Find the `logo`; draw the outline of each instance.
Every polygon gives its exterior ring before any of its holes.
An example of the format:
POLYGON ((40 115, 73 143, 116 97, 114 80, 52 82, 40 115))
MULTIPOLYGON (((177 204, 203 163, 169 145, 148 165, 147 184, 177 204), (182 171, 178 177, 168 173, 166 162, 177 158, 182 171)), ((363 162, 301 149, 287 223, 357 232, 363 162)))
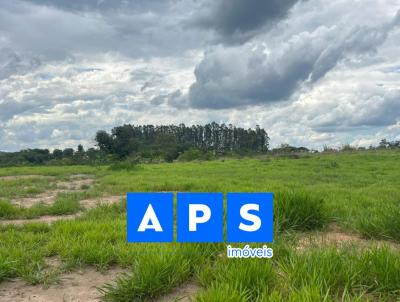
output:
POLYGON ((172 242, 174 237, 173 226, 174 210, 173 193, 127 193, 127 242, 172 242))
MULTIPOLYGON (((224 242, 224 197, 222 193, 177 193, 176 200, 176 217, 174 213, 174 193, 127 193, 127 242, 174 242, 174 224, 176 224, 176 242, 224 242)), ((273 193, 228 193, 226 197, 226 240, 233 243, 242 242, 273 242, 273 193)))
POLYGON ((177 193, 177 242, 223 242, 223 193, 177 193))

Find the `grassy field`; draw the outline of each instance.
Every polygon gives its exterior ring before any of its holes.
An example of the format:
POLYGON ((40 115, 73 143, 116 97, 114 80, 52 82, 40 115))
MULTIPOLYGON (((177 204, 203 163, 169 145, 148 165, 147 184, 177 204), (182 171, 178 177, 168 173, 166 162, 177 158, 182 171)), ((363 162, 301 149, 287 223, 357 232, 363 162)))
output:
POLYGON ((127 269, 127 273, 98 289, 104 300, 111 301, 150 301, 190 282, 201 286, 190 298, 194 301, 394 301, 400 298, 400 153, 393 151, 370 151, 329 154, 316 154, 298 158, 265 156, 257 158, 229 159, 207 162, 145 164, 126 170, 106 167, 68 166, 18 167, 0 169, 0 234, 0 283, 12 278, 21 278, 28 283, 51 286, 61 275, 79 268, 94 267, 102 272, 116 266, 127 269), (126 244, 125 205, 123 201, 84 208, 82 200, 107 198, 106 196, 124 195, 127 191, 254 192, 275 192, 275 241, 270 246, 275 250, 273 259, 230 259, 226 257, 226 244, 126 244), (22 200, 57 188, 57 182, 66 181, 76 174, 91 176, 95 182, 89 186, 82 186, 73 192, 58 192, 52 204, 39 202, 29 207, 15 205, 15 199, 22 200), (60 220, 50 224, 39 221, 15 224, 3 223, 9 220, 68 215, 76 215, 76 219, 60 220), (49 266, 47 259, 56 257, 61 262, 56 268, 49 266))

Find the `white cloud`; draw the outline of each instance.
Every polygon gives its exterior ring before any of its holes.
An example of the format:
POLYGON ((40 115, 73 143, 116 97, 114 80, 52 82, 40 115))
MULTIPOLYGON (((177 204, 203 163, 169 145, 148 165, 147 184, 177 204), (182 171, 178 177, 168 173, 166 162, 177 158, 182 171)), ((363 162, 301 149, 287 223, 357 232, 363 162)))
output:
POLYGON ((214 38, 225 33, 214 26, 189 26, 187 20, 196 16, 196 10, 203 2, 190 1, 152 2, 114 2, 107 7, 83 6, 66 1, 39 0, 23 1, 5 0, 0 5, 0 150, 15 150, 28 147, 55 148, 74 147, 81 142, 86 147, 92 146, 95 132, 100 129, 108 130, 123 123, 146 124, 180 123, 195 124, 216 121, 247 127, 263 126, 270 134, 272 146, 287 143, 321 149, 324 144, 338 146, 349 143, 366 146, 383 138, 400 139, 400 58, 398 54, 400 30, 393 26, 395 13, 400 7, 399 0, 331 1, 314 0, 302 1, 272 18, 273 23, 262 19, 247 31, 247 23, 228 24, 243 31, 237 36, 233 30, 219 40, 230 45, 218 44, 214 38), (189 94, 189 102, 183 104, 189 94))

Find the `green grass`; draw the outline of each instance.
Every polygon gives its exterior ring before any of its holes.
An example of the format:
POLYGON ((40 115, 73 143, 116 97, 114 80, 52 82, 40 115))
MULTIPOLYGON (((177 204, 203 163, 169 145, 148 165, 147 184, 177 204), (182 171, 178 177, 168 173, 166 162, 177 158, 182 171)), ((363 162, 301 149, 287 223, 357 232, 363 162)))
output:
POLYGON ((328 221, 329 214, 326 209, 323 199, 312 193, 301 190, 296 191, 290 190, 292 191, 283 191, 275 194, 274 212, 275 222, 275 226, 277 230, 291 230, 289 229, 304 231, 322 228, 328 221))
POLYGON ((274 257, 270 259, 229 259, 225 258, 226 244, 189 244, 169 243, 126 244, 125 203, 99 206, 85 212, 77 219, 57 222, 51 225, 31 223, 21 226, 0 226, 0 281, 10 278, 20 277, 30 283, 46 284, 55 280, 61 272, 91 265, 102 271, 114 266, 126 268, 129 272, 100 289, 106 301, 149 301, 190 280, 200 284, 203 288, 193 299, 197 301, 378 301, 395 301, 400 299, 400 250, 376 246, 375 239, 400 242, 399 208, 400 186, 399 151, 374 151, 316 155, 298 158, 268 157, 218 160, 207 162, 185 162, 157 164, 142 164, 139 169, 110 169, 106 167, 21 167, 0 169, 0 176, 32 174, 54 176, 58 179, 68 179, 71 174, 79 173, 92 174, 96 179, 96 185, 83 192, 59 195, 54 205, 39 204, 29 208, 15 207, 8 202, 14 198, 33 195, 51 189, 52 183, 39 178, 12 180, 1 180, 0 197, 0 219, 39 217, 43 215, 60 215, 79 211, 79 200, 106 195, 121 195, 132 191, 275 192, 275 242, 268 246, 274 248, 274 257), (294 237, 315 230, 325 231, 331 222, 371 240, 371 244, 362 246, 347 245, 341 248, 326 246, 310 246, 298 251, 294 237), (45 259, 55 256, 63 262, 62 268, 50 271, 45 259), (13 189, 3 188, 8 183, 13 189))
POLYGON ((388 239, 400 242, 400 195, 398 202, 386 202, 382 200, 371 206, 366 206, 364 209, 360 210, 360 214, 355 220, 355 229, 365 237, 368 238, 388 239))
MULTIPOLYGON (((0 199, 6 199, 26 197, 41 193, 47 190, 55 188, 55 183, 45 178, 35 177, 37 178, 15 179, 0 179, 0 199)), ((1 174, 1 168, 0 171, 1 174)))

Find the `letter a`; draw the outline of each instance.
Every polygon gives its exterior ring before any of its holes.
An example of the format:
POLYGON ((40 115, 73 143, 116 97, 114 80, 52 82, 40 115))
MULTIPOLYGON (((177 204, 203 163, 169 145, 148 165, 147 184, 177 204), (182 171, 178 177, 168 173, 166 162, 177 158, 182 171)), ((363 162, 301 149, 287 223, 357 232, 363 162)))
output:
POLYGON ((148 229, 153 229, 157 232, 163 232, 163 230, 151 204, 150 203, 143 218, 139 226, 138 231, 139 232, 143 232, 147 230, 148 229))

